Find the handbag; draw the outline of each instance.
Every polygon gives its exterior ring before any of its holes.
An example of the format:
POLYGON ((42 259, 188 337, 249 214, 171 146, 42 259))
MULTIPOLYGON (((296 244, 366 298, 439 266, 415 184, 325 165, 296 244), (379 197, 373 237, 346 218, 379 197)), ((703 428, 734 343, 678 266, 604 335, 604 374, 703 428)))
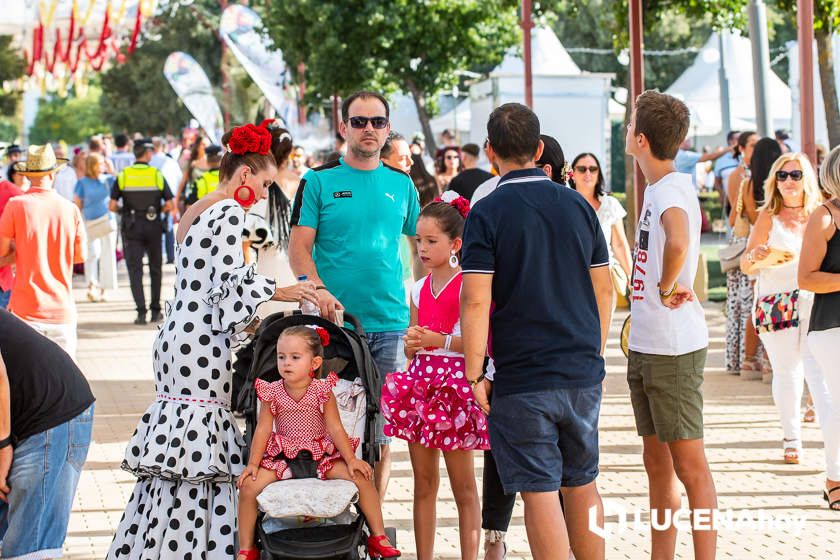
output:
POLYGON ((795 289, 791 291, 772 294, 756 298, 754 313, 754 319, 755 327, 758 333, 778 331, 799 326, 799 312, 798 308, 799 290, 795 289))
POLYGON ((116 231, 116 224, 111 220, 109 212, 99 218, 84 221, 88 241, 92 241, 108 235, 116 231))
POLYGON ((740 265, 740 257, 746 249, 750 226, 748 219, 743 216, 743 195, 744 187, 748 182, 748 178, 743 178, 739 190, 738 197, 735 210, 736 214, 735 223, 733 227, 733 240, 726 246, 721 248, 718 253, 721 271, 725 273, 731 270, 737 269, 740 265))
POLYGON ((622 309, 629 308, 628 285, 628 278, 623 268, 618 263, 614 262, 610 266, 611 277, 616 297, 616 307, 622 309))

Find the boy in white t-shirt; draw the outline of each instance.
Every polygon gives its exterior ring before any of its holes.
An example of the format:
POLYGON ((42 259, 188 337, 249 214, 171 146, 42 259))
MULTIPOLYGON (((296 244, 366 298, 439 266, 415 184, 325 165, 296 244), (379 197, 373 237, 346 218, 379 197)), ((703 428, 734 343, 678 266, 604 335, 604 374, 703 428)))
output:
MULTIPOLYGON (((626 135, 626 152, 635 158, 648 182, 638 225, 634 258, 631 304, 633 320, 629 341, 628 379, 638 434, 643 437, 643 457, 649 481, 651 516, 661 526, 668 518, 664 510, 679 510, 681 498, 678 480, 684 484, 691 510, 711 510, 717 507, 715 487, 705 455, 703 440, 702 386, 708 339, 703 311, 692 290, 700 251, 701 214, 691 175, 676 172, 673 160, 689 127, 689 112, 685 104, 673 97, 654 91, 646 91, 638 97, 626 135)), ((674 558, 677 534, 676 527, 671 524, 664 530, 652 530, 652 558, 674 558)), ((717 532, 713 530, 696 530, 692 533, 696 559, 713 559, 715 554, 717 532)))

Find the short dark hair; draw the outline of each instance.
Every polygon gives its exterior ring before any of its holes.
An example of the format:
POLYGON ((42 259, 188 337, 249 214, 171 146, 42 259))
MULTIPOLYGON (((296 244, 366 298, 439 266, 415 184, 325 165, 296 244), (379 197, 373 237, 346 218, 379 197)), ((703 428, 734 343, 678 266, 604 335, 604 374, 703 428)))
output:
POLYGON ((540 140, 540 124, 537 115, 524 105, 517 103, 506 103, 495 109, 491 114, 487 123, 488 141, 494 152, 503 160, 511 160, 519 164, 524 164, 534 159, 540 140))
MULTIPOLYGON (((595 196, 599 199, 605 194, 604 185, 604 177, 602 168, 599 160, 594 153, 585 152, 576 156, 572 162, 571 167, 573 171, 579 161, 585 157, 590 157, 595 160, 596 164, 598 167, 598 177, 595 186, 595 196)), ((574 189, 577 190, 574 180, 570 178, 569 182, 569 186, 574 189)))
POLYGON ((392 131, 386 139, 380 152, 380 159, 388 158, 393 150, 393 143, 401 140, 405 140, 404 136, 396 132, 392 131))
POLYGON ((340 133, 336 132, 335 136, 335 140, 336 140, 343 143, 346 141, 345 139, 340 133))
POLYGON ((480 153, 480 148, 477 144, 473 143, 464 144, 461 148, 462 152, 470 155, 473 157, 478 158, 480 153))
POLYGON ((650 146, 651 154, 659 160, 674 160, 681 145, 687 136, 690 122, 690 113, 685 103, 674 97, 655 90, 647 90, 638 96, 635 103, 634 112, 635 116, 634 135, 645 134, 650 146))
POLYGON ((734 138, 740 137, 741 132, 736 130, 733 130, 728 133, 726 137, 727 143, 731 142, 734 138))
POLYGON ((352 103, 358 99, 374 98, 380 101, 384 105, 386 118, 389 118, 390 114, 389 104, 384 96, 378 93, 370 91, 359 91, 352 94, 342 101, 341 109, 342 119, 343 121, 347 122, 349 118, 349 110, 352 103))
POLYGON ((781 128, 783 129, 777 129, 774 134, 776 139, 779 140, 786 140, 790 139, 790 135, 787 129, 781 128))
POLYGON ((117 148, 124 148, 129 144, 129 139, 127 135, 123 133, 118 133, 114 138, 114 143, 117 148))
POLYGON ((6 151, 6 155, 9 156, 22 153, 22 150, 20 146, 15 144, 12 144, 7 147, 6 151))
POLYGON ((782 154, 782 149, 778 142, 772 138, 766 137, 760 139, 755 145, 751 159, 750 166, 750 180, 752 184, 754 197, 757 206, 763 204, 765 196, 764 190, 765 182, 769 176, 771 168, 775 162, 782 154))
POLYGON ((543 166, 550 163, 552 170, 551 180, 556 183, 565 185, 567 181, 566 177, 564 176, 565 158, 562 148, 557 140, 551 136, 542 134, 541 133, 540 138, 543 142, 544 148, 540 157, 536 162, 536 166, 543 166))
POLYGON ((154 149, 154 145, 152 140, 148 138, 144 138, 137 140, 134 144, 133 151, 135 158, 143 157, 146 152, 154 149))

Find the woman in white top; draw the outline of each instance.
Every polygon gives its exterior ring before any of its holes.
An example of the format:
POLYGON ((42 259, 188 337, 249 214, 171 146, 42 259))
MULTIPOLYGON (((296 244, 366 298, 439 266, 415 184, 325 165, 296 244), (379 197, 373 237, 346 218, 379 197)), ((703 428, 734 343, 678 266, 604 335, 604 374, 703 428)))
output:
MULTIPOLYGON (((271 149, 277 163, 278 170, 273 183, 269 188, 267 197, 257 202, 246 216, 244 235, 246 262, 250 257, 252 248, 256 251, 256 273, 275 279, 281 285, 290 285, 296 283, 296 278, 291 269, 288 257, 288 244, 290 228, 291 203, 300 182, 300 177, 289 168, 287 163, 293 147, 292 137, 288 131, 276 125, 268 125, 273 137, 271 149)), ((276 312, 292 310, 298 307, 295 303, 269 301, 261 304, 256 311, 261 320, 276 312)))
POLYGON ((627 213, 618 200, 605 192, 603 176, 598 158, 593 153, 581 153, 572 162, 572 175, 569 185, 583 196, 595 210, 597 215, 609 249, 611 263, 618 263, 629 279, 632 271, 632 258, 624 227, 623 220, 627 213))
POLYGON ((755 292, 754 318, 773 370, 772 387, 773 398, 780 415, 784 436, 783 445, 785 463, 798 464, 802 447, 800 407, 805 379, 808 384, 823 432, 828 473, 840 473, 840 442, 832 427, 836 413, 824 378, 808 346, 807 333, 814 293, 798 289, 797 272, 805 227, 809 216, 822 202, 815 174, 806 156, 797 152, 780 156, 773 165, 764 185, 765 202, 761 207, 746 248, 741 258, 741 270, 748 274, 758 270, 755 292))

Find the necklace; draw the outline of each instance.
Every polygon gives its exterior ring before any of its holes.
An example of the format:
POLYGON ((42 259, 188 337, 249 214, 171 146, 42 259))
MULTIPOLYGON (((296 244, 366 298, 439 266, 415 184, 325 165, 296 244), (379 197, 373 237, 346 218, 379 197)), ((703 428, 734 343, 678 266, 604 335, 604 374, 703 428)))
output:
POLYGON ((789 206, 783 203, 783 207, 789 209, 799 209, 804 208, 804 203, 803 205, 793 206, 789 206))

